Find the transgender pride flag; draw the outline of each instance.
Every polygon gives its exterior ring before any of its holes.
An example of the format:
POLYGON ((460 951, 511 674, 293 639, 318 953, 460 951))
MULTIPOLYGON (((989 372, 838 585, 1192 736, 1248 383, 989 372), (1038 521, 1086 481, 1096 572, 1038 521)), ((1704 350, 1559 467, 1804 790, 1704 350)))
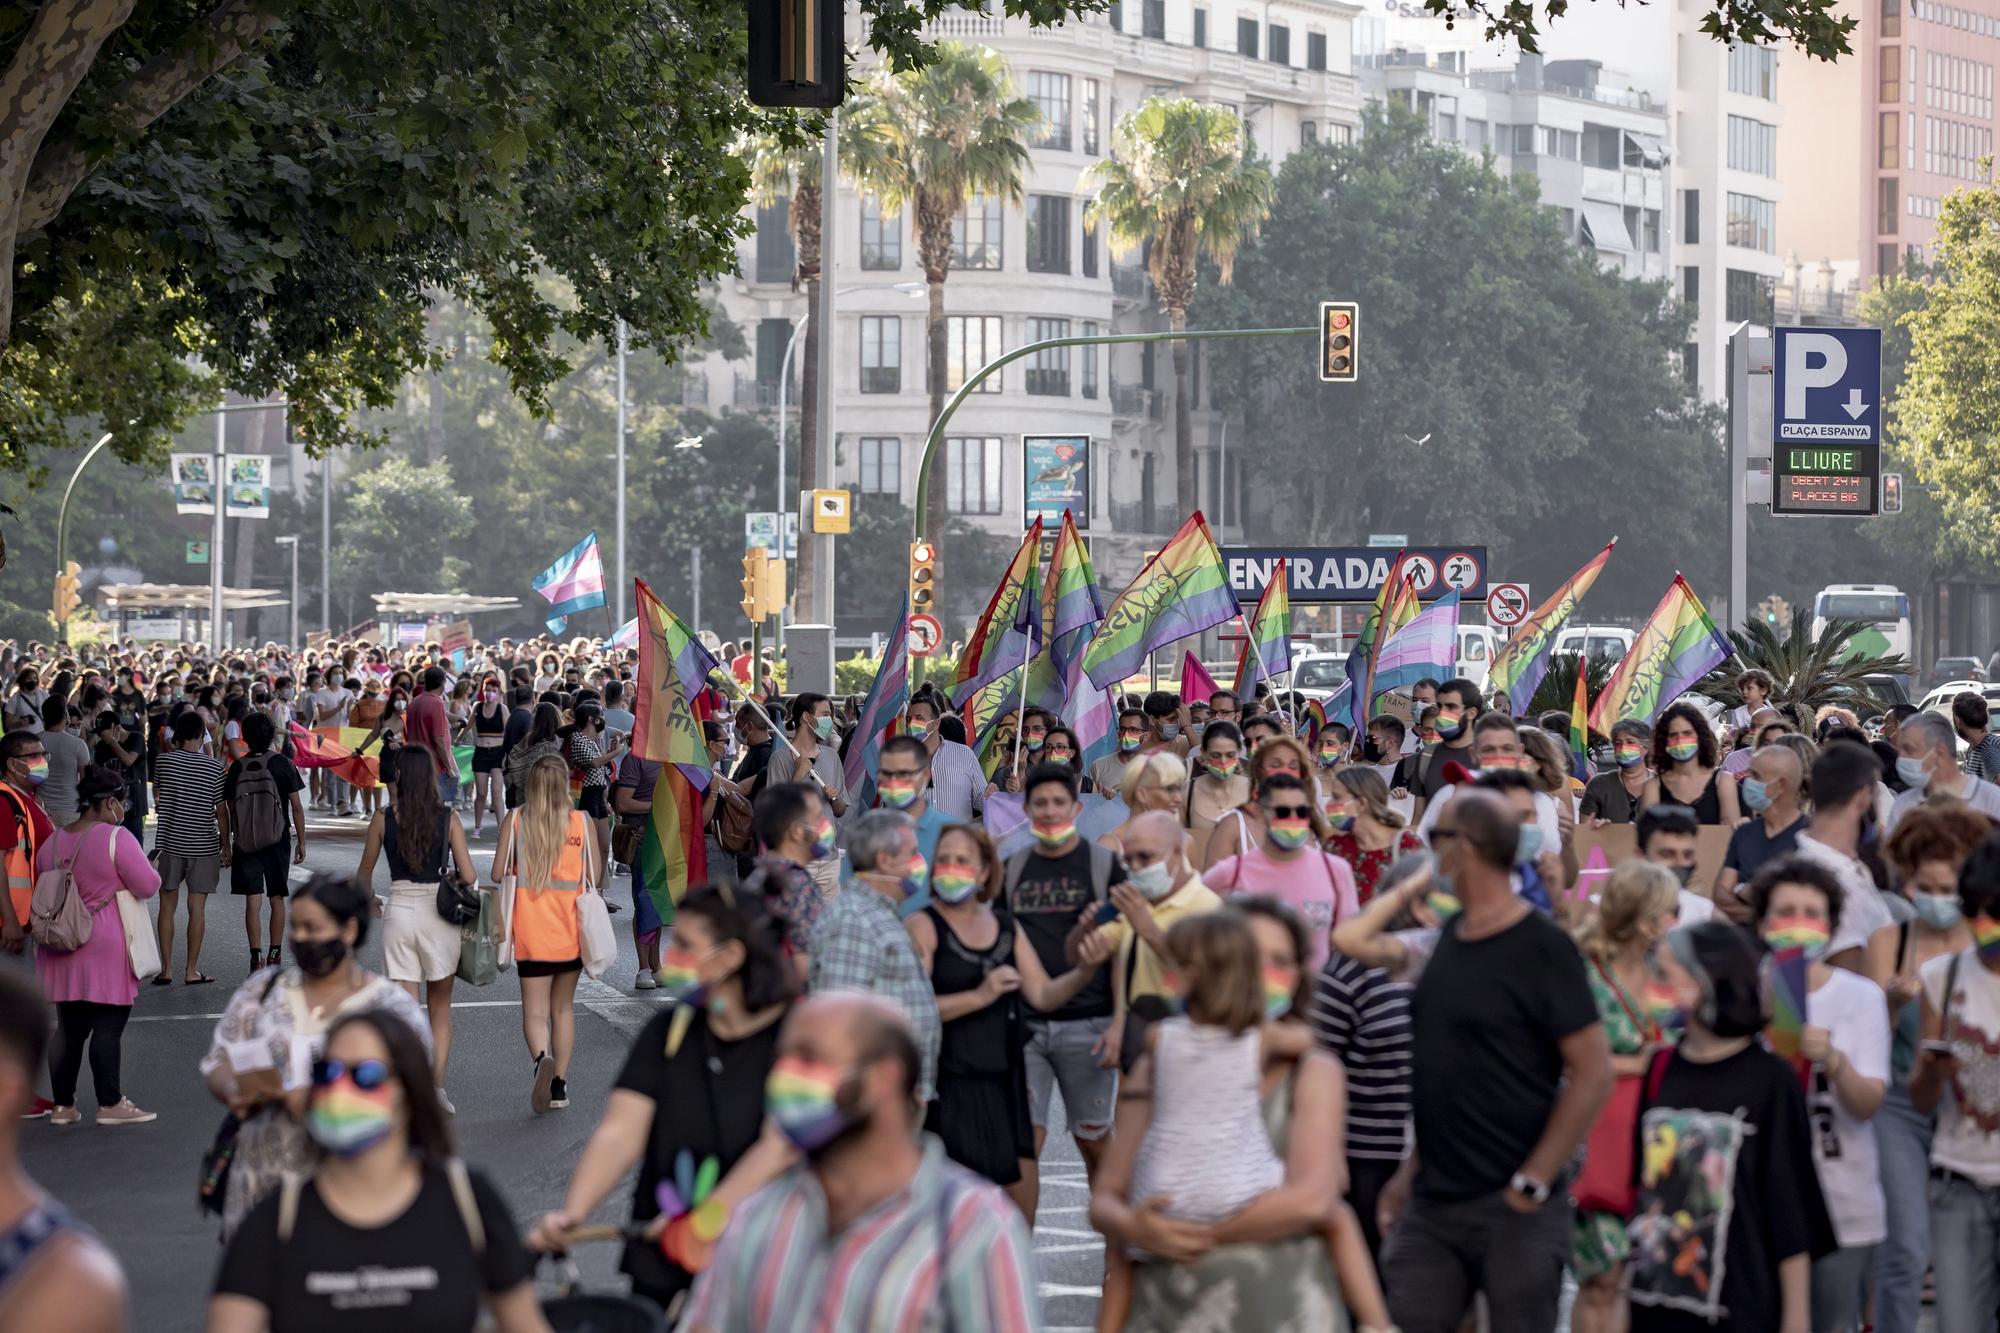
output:
POLYGON ((552 633, 560 634, 566 629, 568 616, 577 612, 606 605, 603 564, 597 534, 594 529, 586 538, 568 551, 533 581, 533 588, 551 603, 546 623, 552 633))
POLYGON ((1377 698, 1395 691, 1406 691, 1425 678, 1444 680, 1455 674, 1457 630, 1461 597, 1456 589, 1426 608, 1405 625, 1391 633, 1379 651, 1371 693, 1377 698))
POLYGON ((629 649, 638 646, 638 617, 635 616, 618 629, 611 639, 606 643, 608 647, 614 649, 629 649))

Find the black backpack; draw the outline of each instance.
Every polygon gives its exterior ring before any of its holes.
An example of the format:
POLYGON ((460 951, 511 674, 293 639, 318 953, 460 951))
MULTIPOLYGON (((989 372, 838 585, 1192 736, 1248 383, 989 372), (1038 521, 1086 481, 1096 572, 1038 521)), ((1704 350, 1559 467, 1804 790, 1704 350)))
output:
POLYGON ((230 804, 232 835, 237 849, 247 852, 263 851, 282 842, 286 832, 284 801, 268 754, 254 754, 239 761, 234 797, 230 804))

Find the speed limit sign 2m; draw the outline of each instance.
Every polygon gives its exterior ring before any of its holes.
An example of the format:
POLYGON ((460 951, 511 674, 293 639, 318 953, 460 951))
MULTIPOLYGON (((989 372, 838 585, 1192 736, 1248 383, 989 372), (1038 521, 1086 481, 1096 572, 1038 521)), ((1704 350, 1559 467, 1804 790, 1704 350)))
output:
POLYGON ((1488 617, 1497 625, 1510 627, 1523 623, 1529 612, 1529 594, 1526 586, 1514 583, 1496 583, 1489 589, 1487 604, 1488 617))

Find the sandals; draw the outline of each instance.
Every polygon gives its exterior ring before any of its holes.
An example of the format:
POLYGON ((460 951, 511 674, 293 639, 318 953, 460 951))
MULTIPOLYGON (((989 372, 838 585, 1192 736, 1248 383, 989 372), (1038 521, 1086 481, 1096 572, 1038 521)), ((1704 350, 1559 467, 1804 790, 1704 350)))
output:
POLYGON ((281 946, 273 944, 267 951, 266 966, 278 966, 281 962, 281 946))
POLYGON ((185 979, 183 984, 190 986, 213 984, 216 979, 198 971, 194 975, 185 979))
POLYGON ((162 974, 154 977, 150 983, 155 986, 164 986, 172 984, 173 979, 170 975, 162 974))

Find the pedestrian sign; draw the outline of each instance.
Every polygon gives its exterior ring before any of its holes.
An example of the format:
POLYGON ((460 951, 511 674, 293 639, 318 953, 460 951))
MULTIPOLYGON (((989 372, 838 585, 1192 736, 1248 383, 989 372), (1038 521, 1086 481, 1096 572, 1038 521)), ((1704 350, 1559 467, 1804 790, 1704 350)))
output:
POLYGON ((193 564, 208 564, 210 559, 210 543, 206 540, 188 540, 185 545, 186 551, 186 563, 193 564))
POLYGON ((1775 329, 1773 365, 1773 513, 1871 516, 1880 512, 1881 334, 1878 328, 1824 328, 1782 327, 1775 329))

